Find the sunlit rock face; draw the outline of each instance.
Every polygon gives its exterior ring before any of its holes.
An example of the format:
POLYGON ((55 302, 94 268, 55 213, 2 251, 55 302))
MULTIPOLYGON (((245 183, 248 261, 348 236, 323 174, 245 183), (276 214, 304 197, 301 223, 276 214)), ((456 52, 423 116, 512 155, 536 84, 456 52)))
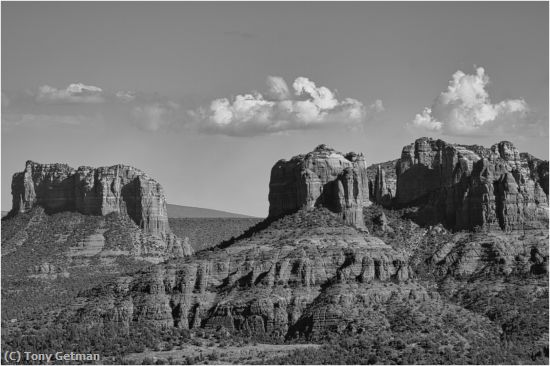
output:
POLYGON ((422 208, 419 214, 420 219, 428 223, 439 221, 455 229, 472 229, 476 227, 499 228, 506 230, 515 230, 537 228, 547 225, 548 215, 548 163, 535 158, 528 154, 520 154, 511 142, 504 141, 496 144, 489 149, 474 145, 464 146, 426 138, 421 138, 403 148, 401 158, 396 165, 397 184, 396 201, 398 205, 420 205, 422 208))
POLYGON ((360 227, 364 227, 362 208, 370 204, 368 187, 367 168, 365 160, 362 154, 350 153, 344 155, 325 145, 319 145, 315 150, 305 155, 298 155, 288 160, 280 160, 272 167, 269 188, 269 217, 275 217, 294 212, 302 208, 311 209, 315 207, 322 206, 340 215, 345 222, 360 227))
POLYGON ((105 215, 114 212, 127 215, 146 232, 165 238, 169 232, 168 219, 165 195, 162 186, 143 172, 130 166, 118 165, 108 167, 94 168, 82 166, 76 170, 64 164, 43 164, 27 161, 23 172, 14 174, 12 181, 12 189, 13 203, 12 214, 19 212, 25 212, 37 205, 43 207, 46 211, 55 212, 67 210, 77 211, 84 214, 105 215))

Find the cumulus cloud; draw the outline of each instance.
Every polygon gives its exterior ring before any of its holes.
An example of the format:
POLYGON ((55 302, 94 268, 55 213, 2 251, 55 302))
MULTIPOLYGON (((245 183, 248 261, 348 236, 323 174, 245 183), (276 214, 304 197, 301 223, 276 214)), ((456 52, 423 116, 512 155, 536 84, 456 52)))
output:
POLYGON ((272 99, 277 100, 283 100, 288 99, 290 95, 289 90, 287 84, 283 78, 275 76, 268 76, 267 80, 268 88, 268 94, 272 99))
POLYGON ((326 87, 317 85, 306 77, 299 77, 294 80, 291 91, 284 79, 276 76, 268 76, 267 81, 267 92, 263 95, 257 92, 239 95, 231 99, 227 98, 221 98, 213 100, 209 107, 187 112, 192 117, 198 121, 200 130, 207 132, 239 136, 265 134, 289 130, 316 128, 332 125, 356 126, 362 123, 370 112, 379 112, 383 110, 382 102, 378 100, 371 107, 367 108, 360 101, 350 98, 338 99, 335 93, 326 87))
POLYGON ((134 106, 132 110, 132 116, 135 123, 141 128, 148 131, 157 131, 170 125, 176 120, 178 111, 180 107, 177 103, 170 101, 165 102, 158 102, 134 106))
POLYGON ((47 103, 100 103, 104 101, 103 90, 99 87, 87 85, 80 83, 76 83, 74 84, 70 84, 66 89, 59 89, 46 85, 39 87, 36 97, 36 101, 47 103))
POLYGON ((522 124, 530 124, 530 109, 527 103, 522 99, 505 100, 495 104, 492 103, 486 88, 489 82, 489 78, 482 67, 477 67, 475 74, 466 74, 460 70, 454 73, 447 89, 436 98, 431 106, 424 108, 422 112, 416 115, 410 125, 414 128, 450 135, 472 135, 488 133, 497 130, 506 130, 522 124))

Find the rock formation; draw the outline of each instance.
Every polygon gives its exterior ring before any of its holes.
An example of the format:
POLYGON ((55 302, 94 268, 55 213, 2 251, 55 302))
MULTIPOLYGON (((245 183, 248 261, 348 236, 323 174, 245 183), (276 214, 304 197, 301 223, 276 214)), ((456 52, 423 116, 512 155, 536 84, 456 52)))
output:
MULTIPOLYGON (((185 328, 223 328, 232 331, 284 336, 293 327, 300 324, 302 315, 328 284, 355 284, 364 302, 375 302, 392 295, 409 296, 409 291, 398 290, 400 285, 406 286, 412 274, 404 256, 376 237, 369 236, 353 227, 343 225, 325 207, 311 210, 301 210, 276 221, 256 235, 242 239, 227 247, 198 253, 196 256, 156 266, 129 279, 125 278, 106 289, 103 298, 90 298, 78 322, 97 323, 100 319, 119 319, 127 328, 136 323, 185 328)), ((330 320, 316 318, 316 327, 330 326, 330 320)))
POLYGON ((14 174, 12 184, 13 207, 12 214, 28 211, 37 205, 42 207, 49 212, 56 212, 66 210, 95 215, 105 215, 114 212, 128 216, 146 232, 164 238, 169 234, 168 218, 164 193, 161 185, 141 171, 132 167, 123 165, 117 165, 109 167, 93 168, 84 166, 74 169, 64 164, 40 164, 27 160, 24 172, 14 174))
POLYGON ((319 145, 314 151, 304 155, 298 155, 288 160, 280 160, 272 167, 269 188, 269 217, 275 217, 294 212, 302 208, 311 209, 319 206, 323 206, 338 214, 348 223, 360 227, 364 227, 362 208, 370 204, 368 190, 368 182, 365 159, 362 154, 349 153, 344 155, 324 145, 319 145))
POLYGON ((499 228, 506 230, 513 230, 544 227, 548 220, 548 163, 526 155, 522 157, 512 143, 504 141, 494 145, 489 149, 478 146, 463 146, 426 138, 420 138, 413 143, 404 147, 400 159, 396 165, 397 183, 396 201, 398 205, 421 205, 420 219, 427 223, 440 221, 455 229, 472 229, 476 227, 499 228))
POLYGON ((369 182, 371 187, 370 192, 371 200, 383 206, 390 206, 395 193, 395 181, 391 182, 394 184, 389 183, 386 177, 386 173, 384 169, 379 165, 377 168, 376 176, 373 182, 369 182))
POLYGON ((450 240, 439 247, 430 258, 431 265, 443 276, 447 275, 455 277, 467 278, 476 276, 480 277, 492 275, 508 275, 515 274, 519 275, 548 273, 548 240, 546 235, 542 234, 530 236, 528 242, 518 234, 514 235, 496 232, 482 233, 473 234, 460 232, 454 234, 450 240))

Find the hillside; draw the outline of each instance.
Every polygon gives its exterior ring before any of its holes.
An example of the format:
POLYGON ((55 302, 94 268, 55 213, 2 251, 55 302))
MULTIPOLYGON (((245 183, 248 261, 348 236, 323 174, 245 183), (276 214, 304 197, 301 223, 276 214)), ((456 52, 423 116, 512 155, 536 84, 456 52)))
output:
POLYGON ((187 245, 179 240, 166 242, 157 237, 142 232, 136 224, 126 217, 113 213, 106 216, 88 216, 72 212, 65 212, 47 215, 41 207, 35 207, 30 211, 2 221, 2 319, 15 318, 19 319, 30 314, 59 306, 73 299, 80 290, 126 273, 134 271, 162 261, 172 256, 182 257, 185 250, 181 247, 187 245))
POLYGON ((254 218, 254 217, 245 215, 222 211, 218 210, 201 208, 197 207, 185 206, 171 204, 167 204, 168 216, 170 218, 254 218))
POLYGON ((233 237, 237 237, 249 228, 262 221, 261 219, 251 218, 169 218, 169 223, 172 230, 178 237, 183 238, 187 237, 192 248, 196 251, 212 247, 230 239, 233 237))

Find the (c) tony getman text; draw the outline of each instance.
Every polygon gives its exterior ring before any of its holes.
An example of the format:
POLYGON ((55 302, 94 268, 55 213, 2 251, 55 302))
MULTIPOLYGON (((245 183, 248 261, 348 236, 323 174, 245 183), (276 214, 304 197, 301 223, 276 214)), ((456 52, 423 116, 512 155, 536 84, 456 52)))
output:
POLYGON ((28 362, 32 361, 37 362, 66 361, 100 361, 100 355, 93 353, 76 353, 72 352, 68 353, 63 352, 49 353, 37 353, 25 351, 5 351, 3 356, 3 358, 6 363, 21 362, 28 362))

